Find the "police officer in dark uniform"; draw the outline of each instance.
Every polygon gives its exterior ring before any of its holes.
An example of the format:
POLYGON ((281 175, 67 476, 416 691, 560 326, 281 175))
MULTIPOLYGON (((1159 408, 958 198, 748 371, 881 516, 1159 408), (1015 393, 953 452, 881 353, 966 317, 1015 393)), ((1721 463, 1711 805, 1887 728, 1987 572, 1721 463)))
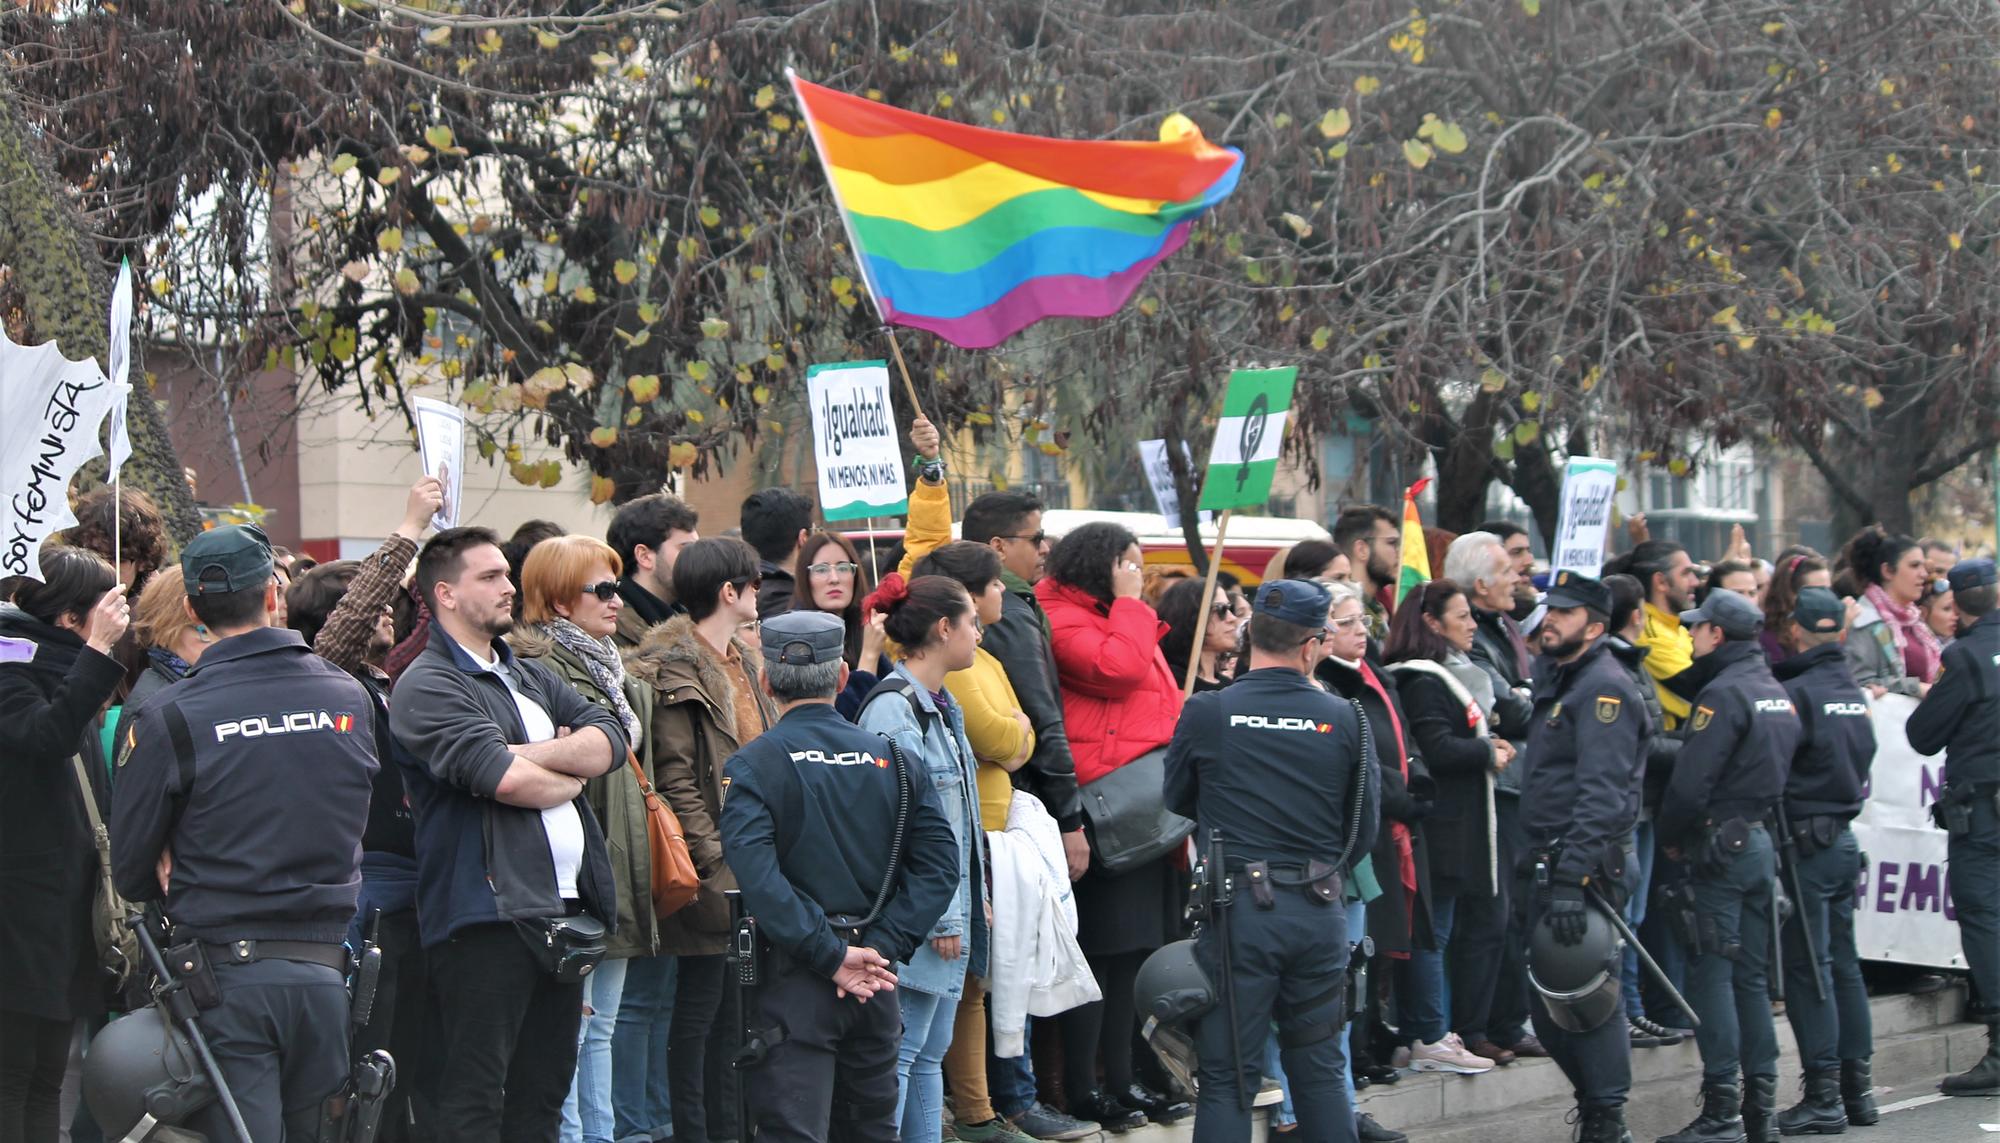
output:
POLYGON ((1954 1096, 2000 1096, 2000 605, 1996 605, 2000 576, 1992 559, 1960 561, 1948 574, 1958 612, 1958 637, 1943 651, 1941 673, 1907 724, 1908 743, 1922 755, 1946 751, 1945 786, 1932 808, 1934 819, 1948 831, 1948 861, 1963 950, 1978 997, 1971 1017, 1988 1024, 1988 1049, 1971 1070, 1943 1080, 1939 1090, 1954 1096))
POLYGON ((1763 612, 1744 595, 1715 589, 1701 607, 1679 614, 1710 677, 1696 698, 1656 824, 1670 857, 1690 863, 1700 946, 1689 968, 1686 993, 1701 1021, 1696 1037, 1704 1068, 1702 1113, 1686 1128, 1659 1143, 1734 1143, 1777 1138, 1775 1115, 1778 1049, 1768 987, 1776 901, 1776 850, 1765 821, 1784 791, 1786 773, 1802 733, 1792 700, 1773 676, 1758 641, 1763 612))
MULTIPOLYGON (((359 858, 377 760, 369 695, 355 679, 314 654, 295 631, 271 627, 277 592, 269 543, 254 525, 206 531, 183 548, 181 561, 191 615, 219 639, 183 679, 155 694, 129 724, 117 768, 110 828, 114 884, 129 901, 161 900, 173 927, 166 959, 202 1008, 199 1021, 254 1141, 317 1139, 323 1102, 341 1091, 349 1074, 346 936, 360 887, 359 858)), ((235 1138, 219 1106, 210 1106, 192 1124, 212 1139, 235 1138)))
POLYGON ((1247 1140, 1251 1105, 1240 1092, 1256 1090, 1264 1043, 1275 1020, 1303 1143, 1355 1139, 1355 1116, 1344 1086, 1342 1041, 1348 944, 1341 892, 1348 862, 1372 846, 1380 811, 1354 706, 1317 687, 1309 678, 1328 633, 1331 594, 1320 584, 1282 579, 1256 588, 1249 634, 1250 669, 1225 689, 1194 695, 1184 709, 1166 758, 1165 796, 1168 808, 1197 822, 1200 838, 1220 833, 1229 892, 1226 917, 1205 928, 1195 953, 1210 980, 1230 996, 1202 1017, 1197 1037, 1200 1083, 1194 1138, 1199 1143, 1247 1140))
POLYGON ((896 760, 889 742, 842 719, 831 704, 846 682, 843 623, 829 612, 797 611, 772 616, 762 622, 763 685, 782 710, 781 720, 726 762, 721 828, 725 857, 737 876, 745 905, 770 948, 755 1001, 748 1001, 751 1039, 765 1045, 765 1055, 746 1078, 756 1138, 767 1143, 894 1139, 898 1088, 896 1069, 901 1029, 892 965, 910 958, 952 899, 959 877, 959 848, 920 758, 896 760))
POLYGON ((1777 1115, 1781 1135, 1840 1133, 1850 1121, 1867 1126, 1879 1118, 1872 1096, 1872 1025, 1854 937, 1853 912, 1862 856, 1849 824, 1861 811, 1876 742, 1866 697, 1848 669, 1842 646, 1846 604, 1829 589, 1807 588, 1800 592, 1790 620, 1790 642, 1796 652, 1773 669, 1796 708, 1802 730, 1785 785, 1779 842, 1786 855, 1795 910, 1782 931, 1786 1006, 1804 1070, 1804 1101, 1777 1115))
POLYGON ((1529 842, 1517 899, 1526 911, 1522 931, 1529 935, 1529 969, 1534 991, 1531 1013, 1537 1036, 1570 1080, 1579 1100, 1581 1139, 1588 1143, 1629 1143, 1623 1112, 1631 1082, 1631 1043, 1622 996, 1622 952, 1607 938, 1602 964, 1584 964, 1576 985, 1556 985, 1569 971, 1568 960, 1611 931, 1595 895, 1621 909, 1636 869, 1629 853, 1640 807, 1644 774, 1643 744, 1653 732, 1644 699, 1605 639, 1612 602, 1610 590, 1597 580, 1565 569, 1552 579, 1538 636, 1542 658, 1534 665, 1534 715, 1524 753, 1522 823, 1529 842))

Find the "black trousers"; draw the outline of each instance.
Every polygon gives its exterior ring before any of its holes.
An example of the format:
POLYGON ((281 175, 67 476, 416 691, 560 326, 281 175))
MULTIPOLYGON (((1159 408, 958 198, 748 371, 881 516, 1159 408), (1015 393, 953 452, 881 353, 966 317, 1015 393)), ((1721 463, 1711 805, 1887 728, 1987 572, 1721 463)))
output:
POLYGON ((1119 1096, 1134 1082, 1133 1045, 1138 1026, 1134 988, 1138 972, 1149 954, 1143 951, 1087 956, 1087 961, 1104 999, 1063 1012, 1056 1018, 1063 1038, 1065 1093, 1073 1101, 1099 1089, 1098 1068, 1101 1056, 1104 1091, 1119 1096))
POLYGON ((902 1022, 894 993, 880 994, 865 1002, 838 998, 832 981, 776 953, 754 998, 755 1024, 772 1044, 763 1063, 746 1074, 749 1107, 758 1143, 879 1143, 897 1138, 897 1059, 902 1022))
MULTIPOLYGON (((254 1141, 316 1140, 323 1103, 341 1090, 349 1074, 348 999, 342 974, 322 965, 273 960, 242 964, 219 963, 213 968, 222 1004, 199 1015, 199 1023, 254 1141)), ((235 1137, 218 1102, 196 1115, 190 1125, 212 1140, 231 1140, 235 1137)))
POLYGON ((583 1004, 582 984, 562 984, 542 971, 511 922, 470 926, 428 951, 434 989, 440 1008, 442 1028, 434 1139, 441 1143, 545 1143, 558 1137, 562 1107, 574 1077, 583 1004))
POLYGON ((71 1023, 0 1009, 0 1143, 50 1143, 57 1138, 60 1092, 69 1055, 71 1023))
MULTIPOLYGON (((1622 994, 1610 1017, 1595 1029, 1581 1033, 1569 1032, 1554 1023, 1541 996, 1530 987, 1530 1010, 1535 1034, 1570 1081, 1581 1106, 1624 1106, 1631 1086, 1631 1040, 1622 994)), ((1516 916, 1520 919, 1521 948, 1524 964, 1527 936, 1539 922, 1544 909, 1531 879, 1519 878, 1515 883, 1516 916)), ((1614 976, 1622 990, 1622 972, 1614 968, 1614 976)), ((1628 878, 1635 877, 1637 871, 1628 869, 1628 878)))
POLYGON ((375 1049, 388 1049, 396 1063, 396 1083, 384 1106, 380 1139, 385 1143, 428 1139, 432 1124, 431 1097, 438 1065, 437 1010, 428 972, 426 951, 421 947, 415 910, 382 913, 379 938, 383 954, 370 1022, 355 1033, 353 1055, 356 1059, 375 1049))
POLYGON ((1472 891, 1457 901, 1451 944, 1457 954, 1448 957, 1452 1001, 1448 1024, 1469 1045, 1484 1039, 1508 1048, 1524 1034, 1528 1020, 1527 977, 1522 951, 1526 944, 1514 900, 1514 871, 1527 842, 1519 823, 1519 797, 1501 794, 1495 796, 1497 867, 1500 883, 1496 896, 1472 891))
POLYGON ((668 1068, 675 1143, 707 1143, 710 1137, 706 1101, 708 1053, 720 1050, 719 1038, 715 1036, 716 1017, 724 995, 726 957, 720 954, 711 956, 683 956, 679 958, 672 1022, 670 1026, 668 1068))

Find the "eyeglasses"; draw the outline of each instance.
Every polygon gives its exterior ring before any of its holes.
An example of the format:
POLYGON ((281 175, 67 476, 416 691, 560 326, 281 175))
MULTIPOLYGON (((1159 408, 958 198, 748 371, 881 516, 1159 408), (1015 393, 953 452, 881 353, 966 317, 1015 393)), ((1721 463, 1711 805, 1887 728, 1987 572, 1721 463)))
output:
POLYGON ((1347 628, 1358 628, 1364 625, 1366 621, 1365 615, 1357 615, 1331 621, 1326 628, 1329 632, 1347 628))
POLYGON ((759 589, 763 581, 763 575, 759 573, 751 576, 730 578, 727 583, 741 592, 746 590, 755 591, 759 589))
POLYGON ((602 602, 610 602, 618 597, 619 583, 615 580, 607 580, 584 585, 580 589, 580 595, 593 595, 602 602))
POLYGON ((751 619, 740 622, 737 626, 737 630, 748 633, 755 633, 761 631, 761 619, 751 619))
POLYGON ((1038 531, 1030 535, 1005 535, 998 537, 1005 540, 1012 540, 1029 542, 1038 547, 1046 541, 1046 531, 1038 531))
POLYGON ((812 576, 823 577, 836 573, 846 575, 851 575, 857 570, 858 564, 848 561, 831 562, 821 562, 810 564, 807 569, 812 576))

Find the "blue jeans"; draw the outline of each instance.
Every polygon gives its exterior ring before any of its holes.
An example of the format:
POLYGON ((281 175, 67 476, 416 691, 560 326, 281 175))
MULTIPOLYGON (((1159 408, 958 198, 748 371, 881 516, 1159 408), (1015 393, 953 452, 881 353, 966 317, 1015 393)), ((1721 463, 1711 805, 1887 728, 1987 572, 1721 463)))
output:
POLYGON ((1033 1022, 1031 1017, 1027 1022, 1024 1051, 1019 1057, 1005 1058, 988 1052, 988 1073, 989 1095, 996 1114, 1011 1120, 1029 1110, 1038 1101, 1038 1087, 1032 1064, 1033 1022))
POLYGON ((649 1143, 671 1137, 672 1123, 668 1068, 668 1046, 676 984, 678 958, 665 954, 630 959, 612 1041, 612 1105, 616 1143, 649 1143))
MULTIPOLYGON (((1645 919, 1652 878, 1654 855, 1654 831, 1651 821, 1642 821, 1636 825, 1634 850, 1631 855, 1636 871, 1637 882, 1624 908, 1625 920, 1636 934, 1645 919)), ((1628 944, 1624 951, 1622 972, 1625 1004, 1629 1020, 1645 1016, 1637 951, 1628 944)))
MULTIPOLYGON (((1425 1043, 1436 1043, 1451 1031, 1449 979, 1445 969, 1445 959, 1455 919, 1457 897, 1441 897, 1430 902, 1437 949, 1413 949, 1408 960, 1399 962, 1396 967, 1398 1003, 1402 1033, 1425 1043)), ((1496 955, 1498 950, 1480 950, 1479 955, 1496 955)))
POLYGON ((904 1027, 898 1055, 898 1091, 897 1118, 903 1143, 939 1143, 942 1130, 943 1096, 942 1062, 952 1040, 958 999, 900 987, 895 994, 904 1027))
POLYGON ((611 1043, 629 963, 626 959, 604 959, 584 982, 584 1003, 590 1010, 579 1028, 579 1051, 577 1068, 562 1114, 561 1143, 613 1143, 611 1043))
MULTIPOLYGON (((1274 1126, 1285 1127, 1293 1126, 1298 1122, 1290 1092, 1290 1085, 1282 1067, 1280 1042, 1274 1029, 1265 1042, 1262 1065, 1264 1076, 1276 1080, 1279 1084, 1282 1095, 1281 1102, 1270 1111, 1270 1121, 1274 1126)), ((1348 1068, 1349 1081, 1351 1084, 1351 1063, 1348 1068)))

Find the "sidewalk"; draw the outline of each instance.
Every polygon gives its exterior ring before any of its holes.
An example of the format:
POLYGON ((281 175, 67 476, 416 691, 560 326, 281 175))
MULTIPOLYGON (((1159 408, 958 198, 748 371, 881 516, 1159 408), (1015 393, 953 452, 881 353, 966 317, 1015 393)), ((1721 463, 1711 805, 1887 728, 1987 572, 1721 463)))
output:
MULTIPOLYGON (((1397 1085, 1372 1086, 1360 1093, 1359 1107, 1384 1124, 1425 1143, 1548 1143, 1573 1138, 1565 1117, 1573 1103, 1568 1081, 1550 1060, 1524 1060, 1476 1077, 1407 1072, 1397 1085)), ((1875 1045, 1873 1072, 1881 1104, 1934 1092, 1937 1079, 1972 1066, 1986 1049, 1984 1027, 1961 1022, 1966 994, 1961 986, 1924 996, 1887 995, 1871 998, 1875 1045)), ((1700 1056, 1691 1040, 1677 1046, 1635 1051, 1628 1125, 1635 1139, 1646 1140, 1680 1129, 1699 1111, 1700 1056)), ((1781 1109, 1798 1100, 1800 1071, 1789 1023, 1779 1014, 1777 1024, 1781 1050, 1779 1090, 1781 1109)), ((1184 1143, 1192 1139, 1192 1120, 1166 1127, 1150 1126, 1116 1137, 1125 1143, 1184 1143)), ((1262 1141, 1264 1127, 1259 1123, 1251 1138, 1262 1141)))

